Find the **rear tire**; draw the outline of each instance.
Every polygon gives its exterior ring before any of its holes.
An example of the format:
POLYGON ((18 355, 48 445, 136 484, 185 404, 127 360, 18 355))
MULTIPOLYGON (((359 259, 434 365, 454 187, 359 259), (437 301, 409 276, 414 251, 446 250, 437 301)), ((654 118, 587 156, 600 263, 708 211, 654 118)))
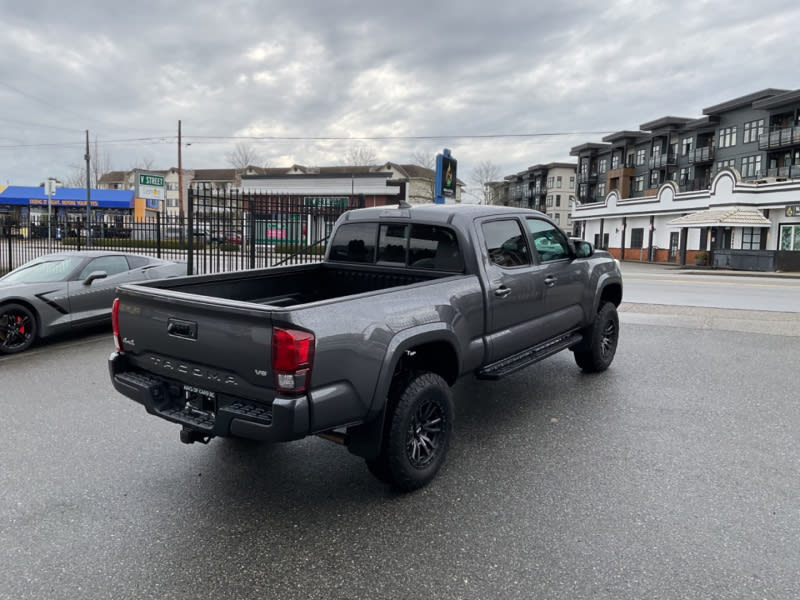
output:
POLYGON ((615 304, 606 301, 600 308, 593 323, 583 331, 584 341, 573 350, 576 363, 584 372, 591 373, 601 372, 607 369, 614 359, 619 337, 619 322, 615 304))
POLYGON ((426 372, 412 376, 406 384, 397 390, 395 397, 390 398, 386 432, 381 455, 375 459, 366 462, 370 472, 380 480, 390 484, 397 490, 405 492, 414 490, 424 486, 434 478, 444 462, 451 438, 454 411, 452 393, 444 379, 438 375, 426 372))
POLYGON ((37 324, 36 319, 32 312, 23 305, 15 304, 7 304, 0 307, 0 354, 12 354, 21 352, 29 348, 36 338, 37 334, 37 324))

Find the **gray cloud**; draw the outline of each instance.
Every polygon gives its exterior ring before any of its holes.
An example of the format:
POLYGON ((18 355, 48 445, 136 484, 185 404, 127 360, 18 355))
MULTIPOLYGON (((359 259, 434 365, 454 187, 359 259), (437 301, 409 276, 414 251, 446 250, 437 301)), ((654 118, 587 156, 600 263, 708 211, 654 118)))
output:
POLYGON ((651 1, 598 3, 569 0, 554 3, 465 1, 454 4, 416 2, 369 4, 354 1, 260 2, 241 0, 125 3, 110 1, 20 3, 0 0, 0 84, 0 184, 35 185, 48 176, 63 176, 82 161, 84 132, 87 128, 117 169, 127 169, 144 159, 163 169, 177 164, 177 121, 182 120, 184 137, 193 144, 183 152, 185 168, 221 167, 240 136, 323 138, 332 137, 379 138, 371 141, 258 139, 251 143, 272 166, 340 164, 347 149, 358 143, 373 147, 381 160, 406 162, 415 151, 435 153, 448 146, 458 159, 462 180, 479 160, 492 160, 506 175, 537 163, 568 159, 571 146, 601 139, 601 132, 637 128, 641 123, 666 115, 700 117, 702 108, 767 87, 799 88, 790 64, 800 45, 792 29, 800 14, 795 2, 769 2, 769 6, 708 1, 666 3, 651 1), (439 136, 570 132, 577 135, 477 138, 439 136))

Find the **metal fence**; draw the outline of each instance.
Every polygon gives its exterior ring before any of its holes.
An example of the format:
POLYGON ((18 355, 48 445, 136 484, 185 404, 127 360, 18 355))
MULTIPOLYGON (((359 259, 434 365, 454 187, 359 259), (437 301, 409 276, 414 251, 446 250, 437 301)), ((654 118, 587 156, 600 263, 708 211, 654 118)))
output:
POLYGON ((49 215, 22 211, 0 215, 0 275, 30 260, 51 252, 97 249, 131 252, 172 260, 187 261, 189 274, 210 273, 321 261, 332 225, 344 211, 364 205, 357 197, 313 197, 252 192, 201 190, 189 189, 185 217, 156 214, 138 220, 132 215, 104 214, 102 210, 95 210, 88 228, 85 216, 75 218, 62 212, 49 215))

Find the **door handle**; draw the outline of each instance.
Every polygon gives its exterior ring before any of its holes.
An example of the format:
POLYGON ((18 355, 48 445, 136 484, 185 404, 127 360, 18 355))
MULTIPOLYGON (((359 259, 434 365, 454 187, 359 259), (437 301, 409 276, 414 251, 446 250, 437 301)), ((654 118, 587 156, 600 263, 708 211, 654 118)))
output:
POLYGON ((501 286, 501 287, 495 289, 494 293, 495 295, 496 296, 500 298, 504 298, 511 294, 511 289, 505 286, 501 286))
POLYGON ((557 280, 557 277, 553 276, 547 276, 544 280, 545 285, 548 287, 552 287, 556 284, 557 280))

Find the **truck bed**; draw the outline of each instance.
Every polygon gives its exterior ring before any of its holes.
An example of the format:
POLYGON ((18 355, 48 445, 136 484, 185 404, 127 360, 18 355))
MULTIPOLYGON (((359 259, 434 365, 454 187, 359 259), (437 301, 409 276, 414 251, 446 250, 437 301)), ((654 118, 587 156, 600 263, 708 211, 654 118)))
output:
POLYGON ((254 303, 278 307, 288 307, 426 281, 445 276, 452 276, 452 273, 410 272, 406 269, 347 266, 321 264, 315 264, 237 272, 159 281, 147 286, 208 297, 254 303))

